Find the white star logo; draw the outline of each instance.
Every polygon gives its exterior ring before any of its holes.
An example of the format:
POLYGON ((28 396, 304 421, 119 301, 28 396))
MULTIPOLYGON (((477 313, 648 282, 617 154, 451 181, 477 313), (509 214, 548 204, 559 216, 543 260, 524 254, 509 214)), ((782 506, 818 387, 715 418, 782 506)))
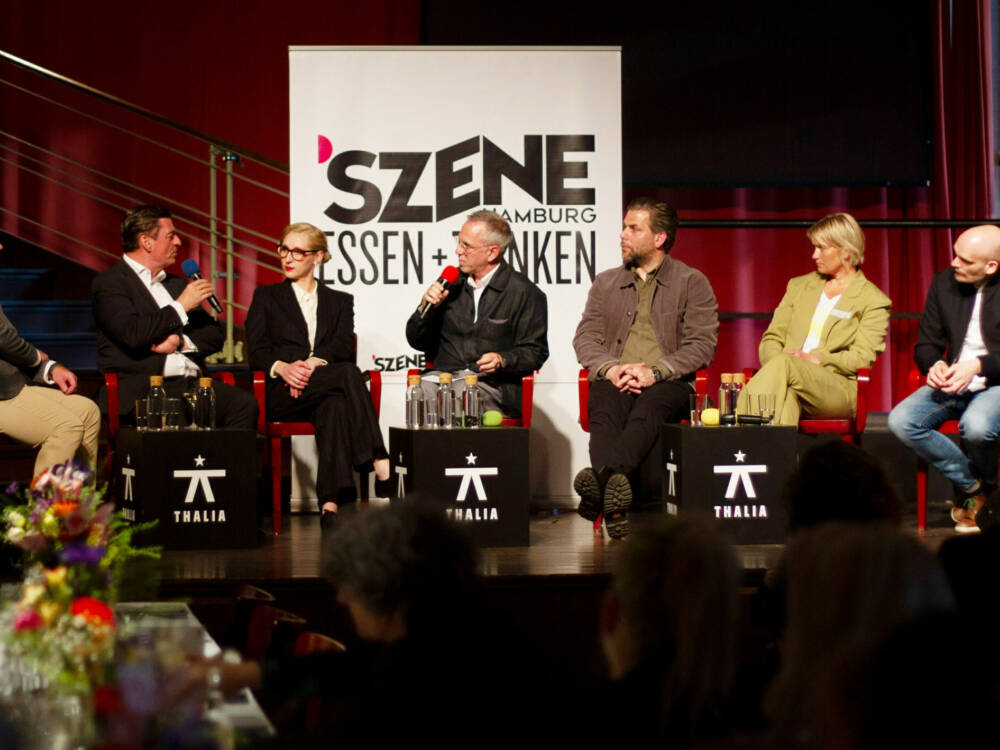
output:
POLYGON ((465 457, 468 465, 475 465, 477 458, 478 457, 471 452, 465 457))
POLYGON ((733 455, 737 463, 744 463, 745 461, 746 455, 740 450, 733 455))
POLYGON ((198 456, 194 458, 195 466, 200 467, 204 466, 206 460, 203 456, 199 455, 198 456))

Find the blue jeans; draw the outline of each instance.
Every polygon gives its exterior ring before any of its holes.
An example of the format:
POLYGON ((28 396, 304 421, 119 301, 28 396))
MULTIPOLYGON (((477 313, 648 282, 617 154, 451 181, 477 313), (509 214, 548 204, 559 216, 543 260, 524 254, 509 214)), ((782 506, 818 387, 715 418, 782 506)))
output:
POLYGON ((960 490, 967 490, 975 486, 977 480, 995 482, 997 477, 998 446, 997 441, 1000 430, 1000 385, 974 393, 948 394, 924 385, 897 405, 890 413, 888 422, 890 431, 919 456, 935 467, 960 490), (958 419, 965 453, 946 436, 936 431, 944 421, 958 419))

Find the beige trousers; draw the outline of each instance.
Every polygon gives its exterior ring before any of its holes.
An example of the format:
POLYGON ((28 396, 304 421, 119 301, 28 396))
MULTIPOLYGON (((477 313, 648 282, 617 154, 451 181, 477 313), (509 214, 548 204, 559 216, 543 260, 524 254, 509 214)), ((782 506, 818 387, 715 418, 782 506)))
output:
POLYGON ((0 402, 0 432, 18 441, 40 448, 36 459, 34 471, 36 476, 44 470, 77 456, 90 468, 95 468, 101 417, 97 403, 81 395, 67 395, 55 388, 31 385, 26 385, 17 396, 0 402))
POLYGON ((855 412, 855 382, 828 369, 789 354, 782 353, 772 358, 754 375, 741 392, 738 405, 740 413, 753 413, 757 409, 749 409, 749 399, 759 394, 775 394, 775 424, 786 426, 797 426, 801 415, 816 417, 841 418, 850 417, 855 412))

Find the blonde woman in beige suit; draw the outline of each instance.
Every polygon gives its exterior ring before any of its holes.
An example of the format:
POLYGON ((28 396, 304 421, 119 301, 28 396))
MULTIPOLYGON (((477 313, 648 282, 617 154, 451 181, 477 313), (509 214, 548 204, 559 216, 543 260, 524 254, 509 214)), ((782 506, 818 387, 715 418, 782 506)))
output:
POLYGON ((790 279, 785 293, 759 346, 761 368, 744 388, 739 401, 740 412, 747 411, 751 399, 758 394, 776 394, 775 424, 796 426, 801 415, 819 417, 842 418, 854 415, 856 408, 856 378, 858 369, 871 367, 879 353, 884 350, 891 300, 866 278, 860 268, 864 258, 865 240, 861 228, 853 217, 843 212, 826 216, 809 229, 806 233, 814 247, 813 258, 817 271, 790 279))

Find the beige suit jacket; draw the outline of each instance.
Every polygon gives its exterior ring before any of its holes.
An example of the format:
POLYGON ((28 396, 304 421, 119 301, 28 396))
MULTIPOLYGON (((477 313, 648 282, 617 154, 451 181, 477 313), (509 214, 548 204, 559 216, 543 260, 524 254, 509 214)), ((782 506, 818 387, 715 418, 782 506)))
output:
MULTIPOLYGON (((825 322, 818 346, 811 353, 818 357, 822 366, 853 381, 859 368, 872 367, 878 354, 884 351, 891 301, 880 289, 866 279, 860 269, 843 293, 825 322)), ((823 290, 825 279, 818 273, 814 272, 790 279, 785 294, 774 313, 771 323, 761 338, 759 354, 762 365, 787 348, 801 348, 807 337, 812 317, 823 290)))

